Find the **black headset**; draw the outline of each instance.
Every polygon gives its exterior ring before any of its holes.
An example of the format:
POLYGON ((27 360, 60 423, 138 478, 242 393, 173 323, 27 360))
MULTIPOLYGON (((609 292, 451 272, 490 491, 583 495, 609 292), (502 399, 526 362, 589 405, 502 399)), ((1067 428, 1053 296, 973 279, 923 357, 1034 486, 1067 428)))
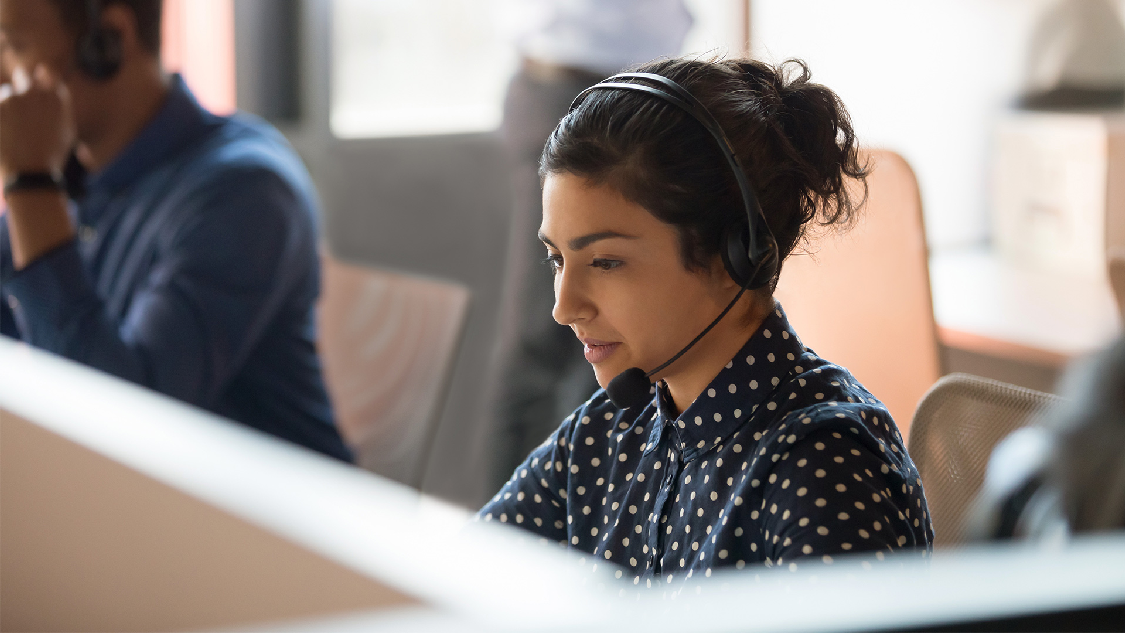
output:
POLYGON ((740 219, 723 228, 720 254, 726 270, 741 289, 722 312, 697 336, 669 360, 648 372, 636 367, 624 371, 610 382, 606 390, 611 401, 620 408, 641 407, 651 401, 652 387, 650 378, 677 360, 707 334, 729 312, 748 289, 760 288, 772 282, 778 270, 779 263, 777 244, 732 145, 716 119, 687 89, 669 78, 651 73, 619 73, 582 91, 571 103, 570 112, 574 111, 589 93, 596 90, 618 90, 635 91, 654 96, 681 109, 701 124, 714 138, 734 175, 744 204, 745 220, 740 219), (660 87, 646 84, 620 81, 630 79, 657 83, 660 87))
POLYGON ((731 143, 718 122, 702 103, 685 88, 669 78, 653 73, 619 73, 582 91, 572 102, 569 111, 575 110, 589 93, 596 90, 623 90, 639 92, 657 97, 681 109, 701 124, 713 137, 734 175, 744 204, 745 221, 740 220, 730 224, 723 230, 720 254, 728 274, 744 289, 757 289, 771 282, 777 270, 776 242, 766 222, 755 193, 749 184, 744 171, 731 143), (623 79, 645 80, 659 84, 672 92, 640 83, 625 83, 623 79))
POLYGON ((87 0, 85 4, 87 13, 86 28, 78 40, 76 54, 77 65, 82 72, 93 79, 100 81, 111 79, 119 71, 122 61, 122 50, 121 35, 119 31, 102 25, 101 20, 103 6, 101 0, 87 0))

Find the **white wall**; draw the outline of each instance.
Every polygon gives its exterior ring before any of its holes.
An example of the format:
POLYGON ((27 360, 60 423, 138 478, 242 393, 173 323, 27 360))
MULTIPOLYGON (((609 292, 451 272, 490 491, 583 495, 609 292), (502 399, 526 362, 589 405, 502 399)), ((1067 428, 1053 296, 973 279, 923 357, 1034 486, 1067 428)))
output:
POLYGON ((705 59, 711 55, 743 56, 745 48, 745 31, 740 22, 745 13, 745 0, 684 0, 693 18, 693 24, 683 43, 681 54, 691 56, 702 55, 705 59))
MULTIPOLYGON (((890 148, 904 155, 916 170, 922 191, 929 241, 933 249, 986 241, 990 232, 988 210, 990 159, 995 122, 1012 104, 1024 82, 1029 41, 1039 19, 1055 3, 1051 0, 944 0, 940 2, 890 0, 752 0, 752 55, 773 62, 796 56, 809 62, 814 80, 835 90, 850 110, 862 144, 890 148)), ((1125 0, 1117 1, 1125 13, 1125 0)))

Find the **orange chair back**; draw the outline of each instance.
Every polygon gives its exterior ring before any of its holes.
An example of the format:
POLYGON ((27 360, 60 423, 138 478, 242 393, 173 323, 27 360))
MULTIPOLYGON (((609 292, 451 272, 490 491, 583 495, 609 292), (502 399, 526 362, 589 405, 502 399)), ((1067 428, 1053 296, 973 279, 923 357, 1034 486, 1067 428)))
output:
POLYGON ((1118 307, 1121 318, 1125 322, 1125 247, 1117 247, 1111 249, 1107 254, 1107 263, 1108 273, 1111 285, 1118 307))
POLYGON ((865 152, 874 168, 868 181, 869 197, 856 226, 846 233, 828 233, 810 243, 807 254, 796 252, 784 263, 776 294, 802 341, 819 355, 850 370, 856 378, 887 406, 905 439, 918 402, 940 375, 940 356, 932 303, 920 194, 914 172, 902 157, 890 151, 865 152))

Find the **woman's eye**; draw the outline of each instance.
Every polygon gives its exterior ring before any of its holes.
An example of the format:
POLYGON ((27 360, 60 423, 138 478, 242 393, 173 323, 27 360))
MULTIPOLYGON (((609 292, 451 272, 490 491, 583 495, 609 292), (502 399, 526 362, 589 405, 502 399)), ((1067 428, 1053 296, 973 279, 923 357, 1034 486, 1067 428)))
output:
POLYGON ((590 265, 595 268, 608 271, 616 268, 622 265, 624 263, 620 260, 604 259, 594 259, 590 265))
POLYGON ((561 269, 563 262, 562 256, 558 254, 549 254, 543 261, 544 264, 551 268, 554 273, 561 269))

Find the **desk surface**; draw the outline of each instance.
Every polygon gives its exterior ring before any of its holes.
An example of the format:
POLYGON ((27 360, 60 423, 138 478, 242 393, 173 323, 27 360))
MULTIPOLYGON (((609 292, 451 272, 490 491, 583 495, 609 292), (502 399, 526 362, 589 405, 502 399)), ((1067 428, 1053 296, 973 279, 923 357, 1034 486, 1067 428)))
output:
POLYGON ((1042 365, 1061 366, 1071 359, 1100 349, 1121 332, 1121 323, 1108 279, 1071 273, 1041 271, 1015 265, 984 249, 971 249, 934 254, 929 263, 935 314, 942 343, 949 346, 1042 365))

